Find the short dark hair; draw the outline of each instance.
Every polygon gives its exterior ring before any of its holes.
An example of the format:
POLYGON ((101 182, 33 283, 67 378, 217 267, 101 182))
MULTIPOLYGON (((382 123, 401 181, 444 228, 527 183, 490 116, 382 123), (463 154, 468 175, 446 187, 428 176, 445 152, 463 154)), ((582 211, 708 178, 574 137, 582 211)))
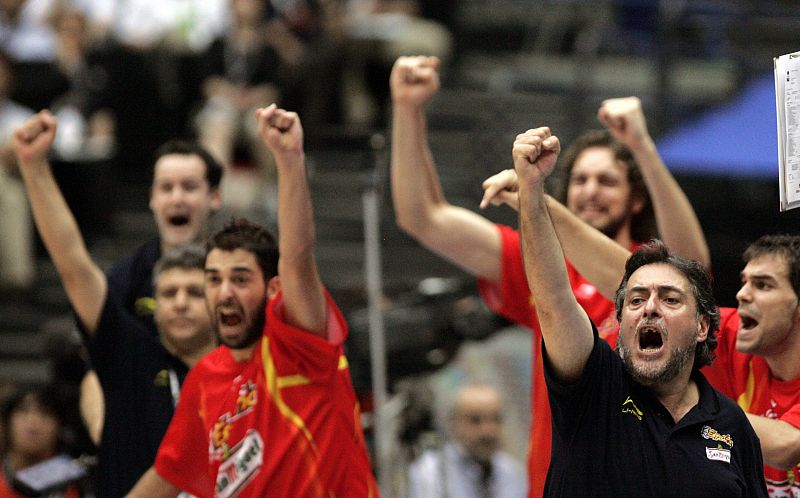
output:
POLYGON ((182 140, 174 139, 166 142, 155 150, 153 162, 153 169, 161 157, 172 154, 183 155, 195 155, 201 158, 205 166, 206 172, 206 178, 209 184, 210 189, 215 189, 219 187, 223 172, 223 167, 214 157, 211 153, 198 143, 182 140))
POLYGON ((233 218, 221 229, 210 238, 206 246, 207 253, 214 249, 219 249, 225 251, 233 251, 237 249, 243 249, 254 254, 266 281, 278 274, 278 266, 279 252, 277 243, 267 229, 244 218, 233 218))
POLYGON ((195 269, 204 270, 206 252, 202 245, 195 243, 191 243, 173 248, 161 256, 154 266, 153 271, 153 284, 155 284, 161 273, 175 268, 189 270, 195 269))
POLYGON ((671 266, 683 274, 689 282, 691 290, 696 302, 697 317, 707 316, 709 321, 708 335, 704 341, 697 344, 693 370, 697 370, 704 366, 711 364, 715 356, 713 352, 717 346, 716 332, 720 322, 720 314, 715 302, 709 276, 703 265, 696 261, 683 258, 669 252, 666 246, 660 240, 654 239, 634 252, 626 262, 625 274, 615 295, 615 304, 617 320, 621 321, 622 310, 627 291, 626 287, 630 277, 637 269, 646 265, 662 263, 671 266))
POLYGON ((785 234, 775 234, 773 235, 766 235, 761 237, 747 247, 743 255, 744 262, 747 263, 756 258, 768 255, 777 255, 781 256, 786 260, 789 280, 796 295, 800 297, 800 236, 785 234))
POLYGON ((613 138, 607 130, 589 130, 578 137, 563 153, 560 160, 559 180, 556 184, 554 197, 562 203, 566 205, 571 174, 577 159, 585 150, 594 147, 604 147, 611 150, 615 160, 620 161, 627 167, 627 178, 631 188, 631 195, 641 197, 644 205, 642 210, 631 218, 631 237, 637 241, 645 241, 657 236, 656 223, 651 200, 643 178, 630 150, 624 145, 613 138))

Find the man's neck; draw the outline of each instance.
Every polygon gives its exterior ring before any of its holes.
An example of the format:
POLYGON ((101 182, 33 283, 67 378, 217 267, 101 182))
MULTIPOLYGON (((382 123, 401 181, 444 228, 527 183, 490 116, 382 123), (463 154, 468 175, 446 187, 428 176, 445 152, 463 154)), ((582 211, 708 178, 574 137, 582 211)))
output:
POLYGON ((690 371, 686 374, 682 373, 674 380, 668 384, 654 387, 655 395, 661 404, 669 411, 675 423, 679 422, 699 401, 699 389, 695 381, 689 377, 690 371))
POLYGON ((180 353, 176 355, 182 362, 190 368, 194 367, 200 359, 215 348, 214 343, 210 343, 205 346, 194 350, 189 352, 180 353))
POLYGON ((230 351, 233 358, 237 363, 241 363, 249 360, 251 357, 256 346, 256 344, 254 344, 245 348, 236 348, 238 349, 229 348, 230 351))
MULTIPOLYGON (((771 375, 775 378, 781 381, 790 381, 800 377, 800 361, 797 360, 800 355, 800 340, 797 340, 788 347, 783 348, 775 354, 765 355, 764 358, 768 365, 771 375)), ((794 333, 795 337, 799 337, 796 330, 794 333)))

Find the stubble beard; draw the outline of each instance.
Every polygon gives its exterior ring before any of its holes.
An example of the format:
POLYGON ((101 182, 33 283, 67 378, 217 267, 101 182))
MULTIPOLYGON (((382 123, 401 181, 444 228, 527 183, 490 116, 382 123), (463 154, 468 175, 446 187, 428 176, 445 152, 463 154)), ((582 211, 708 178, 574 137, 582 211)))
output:
POLYGON ((234 350, 239 349, 245 349, 253 345, 263 335, 263 331, 266 323, 266 308, 267 300, 266 297, 259 305, 255 313, 256 318, 246 330, 244 336, 240 339, 233 341, 222 337, 218 335, 218 340, 229 348, 234 350))
POLYGON ((689 361, 694 359, 695 354, 696 344, 692 343, 684 346, 675 346, 670 352, 670 356, 665 364, 661 366, 644 365, 642 366, 635 364, 629 351, 622 343, 618 343, 617 351, 622 359, 627 372, 635 382, 643 386, 649 387, 661 385, 668 383, 675 379, 683 370, 689 361))

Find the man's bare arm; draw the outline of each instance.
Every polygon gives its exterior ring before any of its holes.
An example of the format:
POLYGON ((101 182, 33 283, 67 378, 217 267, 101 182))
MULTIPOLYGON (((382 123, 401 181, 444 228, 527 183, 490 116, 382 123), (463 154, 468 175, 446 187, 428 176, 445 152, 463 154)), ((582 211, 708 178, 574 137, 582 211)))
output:
POLYGON ((756 433, 760 440, 764 464, 785 470, 790 470, 800 463, 800 429, 782 420, 776 420, 748 413, 747 416, 756 433))
POLYGON ((393 119, 391 147, 391 179, 392 197, 398 225, 423 245, 470 273, 496 282, 500 276, 501 242, 499 232, 492 222, 472 211, 449 204, 444 197, 432 155, 427 142, 427 125, 424 106, 439 89, 438 60, 434 57, 401 57, 394 65, 390 80, 393 105, 393 119))
POLYGON ((292 325, 324 337, 327 309, 323 286, 314 257, 315 233, 311 196, 308 185, 303 146, 303 132, 300 120, 296 113, 278 109, 274 104, 257 112, 259 132, 264 142, 275 158, 278 175, 278 216, 280 256, 278 270, 286 313, 286 321, 292 325))
POLYGON ((14 146, 21 172, 28 194, 35 222, 42 239, 59 274, 67 295, 81 322, 90 334, 95 333, 107 292, 107 280, 105 275, 89 254, 79 228, 55 180, 47 157, 56 133, 57 121, 48 111, 41 111, 16 129, 14 135, 14 146))
MULTIPOLYGON (((560 243, 566 257, 585 278, 595 286, 602 295, 612 300, 624 273, 625 263, 630 255, 629 251, 593 227, 581 220, 565 206, 547 195, 547 206, 560 243)), ((481 206, 506 204, 519 211, 518 178, 515 170, 505 170, 494 175, 483 182, 484 196, 481 202, 481 206)))
POLYGON ((648 131, 640 100, 634 97, 605 100, 598 111, 598 117, 614 138, 630 149, 641 173, 650 196, 658 228, 659 238, 669 247, 671 251, 684 257, 698 261, 706 267, 710 267, 710 252, 701 226, 692 205, 675 179, 665 166, 648 131))
POLYGON ((553 171, 560 148, 558 137, 551 136, 549 128, 538 128, 519 135, 514 143, 513 150, 514 163, 519 179, 520 223, 522 249, 526 275, 531 292, 537 297, 537 312, 548 357, 556 376, 563 381, 570 381, 579 378, 585 367, 593 346, 592 328, 588 318, 577 302, 570 285, 563 253, 549 214, 544 189, 544 180, 553 171))

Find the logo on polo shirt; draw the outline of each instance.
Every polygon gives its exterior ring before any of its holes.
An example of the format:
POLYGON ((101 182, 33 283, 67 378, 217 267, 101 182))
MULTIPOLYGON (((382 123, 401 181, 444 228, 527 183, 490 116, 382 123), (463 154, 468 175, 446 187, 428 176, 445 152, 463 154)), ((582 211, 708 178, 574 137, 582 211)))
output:
POLYGON ((621 413, 626 413, 630 414, 634 416, 641 421, 643 417, 644 413, 636 406, 634 402, 630 396, 629 395, 622 405, 621 413))
POLYGON ((706 439, 726 443, 731 449, 734 444, 732 437, 728 434, 721 434, 716 430, 708 426, 703 426, 701 430, 701 436, 706 439))

